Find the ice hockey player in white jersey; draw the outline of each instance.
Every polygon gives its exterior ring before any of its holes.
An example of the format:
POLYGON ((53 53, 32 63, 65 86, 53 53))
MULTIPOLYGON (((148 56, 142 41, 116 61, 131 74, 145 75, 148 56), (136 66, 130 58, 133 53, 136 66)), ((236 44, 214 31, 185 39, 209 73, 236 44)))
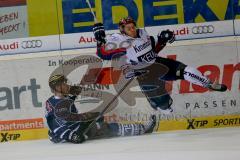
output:
POLYGON ((171 107, 172 100, 169 94, 166 90, 164 81, 170 81, 174 80, 183 79, 188 81, 194 84, 207 88, 211 90, 223 92, 227 90, 227 87, 223 84, 219 84, 215 81, 213 82, 202 74, 200 71, 181 62, 166 58, 158 56, 158 53, 165 47, 167 43, 171 43, 175 41, 175 36, 173 32, 169 30, 165 30, 158 34, 158 39, 156 43, 155 42, 154 37, 148 35, 148 34, 144 29, 140 29, 136 28, 136 23, 131 17, 127 17, 120 20, 119 25, 120 33, 116 33, 111 35, 106 36, 103 24, 101 23, 95 23, 93 30, 95 38, 97 41, 97 55, 101 58, 105 60, 109 60, 121 57, 121 59, 125 59, 126 66, 123 70, 126 78, 131 78, 136 76, 142 91, 146 96, 153 109, 162 111, 169 112, 169 113, 173 111, 171 107), (143 73, 146 75, 140 77, 137 76, 143 73), (145 71, 148 71, 147 75, 145 71))

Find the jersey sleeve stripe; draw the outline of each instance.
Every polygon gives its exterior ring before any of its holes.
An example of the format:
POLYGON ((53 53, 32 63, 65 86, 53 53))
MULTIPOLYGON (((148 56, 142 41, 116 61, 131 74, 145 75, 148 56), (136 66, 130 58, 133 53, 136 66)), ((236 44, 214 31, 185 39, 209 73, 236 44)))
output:
POLYGON ((107 60, 111 60, 114 56, 119 54, 120 52, 122 56, 122 53, 126 53, 126 49, 124 48, 120 48, 112 50, 105 50, 105 46, 100 46, 102 47, 98 47, 97 50, 97 56, 98 56, 102 59, 107 60))

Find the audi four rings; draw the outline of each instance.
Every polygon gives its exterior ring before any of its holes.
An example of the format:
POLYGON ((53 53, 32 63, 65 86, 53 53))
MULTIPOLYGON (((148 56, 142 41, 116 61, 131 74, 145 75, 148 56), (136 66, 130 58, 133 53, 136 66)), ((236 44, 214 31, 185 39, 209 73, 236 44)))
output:
POLYGON ((195 34, 204 34, 213 33, 215 29, 213 25, 205 25, 203 26, 194 26, 192 29, 192 33, 195 34))
POLYGON ((26 41, 23 41, 21 44, 21 45, 23 49, 38 48, 42 47, 42 43, 43 44, 41 40, 30 40, 26 41))

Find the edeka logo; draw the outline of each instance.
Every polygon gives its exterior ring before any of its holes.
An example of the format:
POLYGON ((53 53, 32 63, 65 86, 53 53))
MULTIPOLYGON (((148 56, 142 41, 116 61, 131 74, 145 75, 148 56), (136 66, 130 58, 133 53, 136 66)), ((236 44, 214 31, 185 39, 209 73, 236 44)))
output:
POLYGON ((13 141, 19 139, 21 135, 17 133, 15 134, 10 134, 7 132, 5 133, 1 133, 0 136, 0 142, 4 142, 13 141))
POLYGON ((14 43, 6 44, 0 44, 0 51, 6 51, 15 50, 19 48, 19 42, 12 42, 14 43))
POLYGON ((41 87, 41 86, 37 84, 36 79, 32 78, 34 79, 30 79, 30 85, 15 86, 12 88, 4 87, 0 87, 0 111, 2 111, 8 109, 10 110, 15 109, 20 109, 21 107, 21 100, 23 100, 23 93, 28 93, 30 92, 32 99, 32 103, 34 107, 41 107, 42 105, 42 104, 38 99, 38 91, 41 87))
MULTIPOLYGON (((120 18, 127 16, 133 17, 137 22, 137 27, 142 27, 168 25, 190 23, 198 23, 216 21, 221 21, 233 19, 240 14, 240 10, 238 5, 238 0, 227 0, 222 3, 215 3, 216 0, 170 0, 166 1, 154 0, 92 0, 91 4, 98 20, 104 23, 106 30, 110 30, 117 29, 120 18), (233 7, 233 3, 235 3, 236 7, 233 7)), ((63 0, 62 3, 63 17, 64 29, 64 33, 91 32, 93 27, 94 21, 93 17, 85 0, 63 0)))

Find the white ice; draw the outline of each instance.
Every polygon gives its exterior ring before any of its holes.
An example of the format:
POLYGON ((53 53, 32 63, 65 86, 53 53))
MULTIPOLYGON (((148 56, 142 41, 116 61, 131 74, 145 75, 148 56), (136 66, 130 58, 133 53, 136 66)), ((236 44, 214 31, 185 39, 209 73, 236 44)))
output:
POLYGON ((53 144, 47 140, 27 141, 20 142, 2 143, 0 145, 0 160, 109 160, 183 160, 240 160, 240 128, 223 128, 219 129, 213 129, 191 130, 159 133, 133 137, 124 137, 100 140, 88 141, 82 144, 53 144))

